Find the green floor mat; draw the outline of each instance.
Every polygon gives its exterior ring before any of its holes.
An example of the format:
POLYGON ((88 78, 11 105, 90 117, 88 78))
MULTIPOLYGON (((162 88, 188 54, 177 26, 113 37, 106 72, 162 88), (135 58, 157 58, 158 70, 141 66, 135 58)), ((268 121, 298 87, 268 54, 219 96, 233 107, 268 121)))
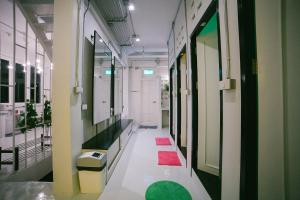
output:
POLYGON ((192 200, 192 198, 189 192, 181 185, 175 182, 171 181, 159 181, 154 183, 149 186, 146 192, 146 200, 192 200))

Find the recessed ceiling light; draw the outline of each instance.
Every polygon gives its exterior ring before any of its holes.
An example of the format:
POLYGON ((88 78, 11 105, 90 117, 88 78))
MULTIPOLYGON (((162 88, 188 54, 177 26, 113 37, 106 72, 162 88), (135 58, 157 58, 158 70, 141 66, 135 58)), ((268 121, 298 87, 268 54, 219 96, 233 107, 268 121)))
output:
POLYGON ((130 3, 128 6, 128 10, 130 11, 134 11, 135 9, 135 7, 133 3, 130 3))
POLYGON ((139 36, 135 34, 133 34, 132 37, 133 40, 137 42, 140 42, 141 40, 139 36))
POLYGON ((10 63, 8 66, 8 69, 13 69, 13 67, 10 63))
POLYGON ((100 37, 99 42, 103 43, 103 38, 102 40, 100 37))

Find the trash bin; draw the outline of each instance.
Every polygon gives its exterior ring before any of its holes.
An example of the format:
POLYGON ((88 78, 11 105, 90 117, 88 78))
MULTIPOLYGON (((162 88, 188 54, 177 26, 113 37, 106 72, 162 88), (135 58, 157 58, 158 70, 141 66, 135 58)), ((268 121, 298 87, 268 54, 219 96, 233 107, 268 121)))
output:
POLYGON ((77 166, 79 177, 80 187, 81 193, 102 193, 103 190, 105 186, 106 180, 106 165, 107 159, 106 154, 98 152, 92 151, 94 152, 88 152, 82 153, 79 157, 77 161, 77 166))

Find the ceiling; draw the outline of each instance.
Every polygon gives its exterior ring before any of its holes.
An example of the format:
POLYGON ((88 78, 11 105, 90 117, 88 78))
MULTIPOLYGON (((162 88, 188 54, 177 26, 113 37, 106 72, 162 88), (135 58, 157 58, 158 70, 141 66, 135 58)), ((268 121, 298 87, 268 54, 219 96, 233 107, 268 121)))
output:
MULTIPOLYGON (((100 0, 93 0, 114 34, 119 44, 125 51, 128 55, 136 58, 141 57, 163 58, 167 58, 167 41, 171 28, 180 0, 100 0), (135 10, 129 12, 126 6, 131 1, 135 6, 135 10), (132 37, 133 34, 137 34, 142 41, 136 43, 132 37)), ((41 40, 42 44, 46 51, 50 58, 53 51, 51 51, 52 39, 51 35, 53 30, 53 0, 17 0, 23 12, 33 27, 35 32, 41 40)))
POLYGON ((17 0, 16 2, 21 11, 25 17, 28 21, 32 29, 37 36, 40 42, 47 54, 51 61, 52 57, 52 44, 53 22, 53 14, 54 0, 17 0))
POLYGON ((167 57, 167 41, 171 28, 180 0, 131 0, 130 2, 134 3, 135 7, 134 11, 128 12, 126 6, 129 0, 113 0, 109 1, 105 0, 97 0, 97 5, 103 16, 106 20, 120 45, 124 48, 129 56, 140 57, 167 57), (141 40, 140 42, 135 42, 132 38, 132 34, 137 34, 141 40))
POLYGON ((146 48, 162 48, 167 49, 167 42, 168 38, 171 28, 177 9, 180 0, 135 0, 134 2, 136 10, 131 13, 134 26, 136 34, 140 35, 141 41, 135 45, 138 46, 143 46, 146 48))

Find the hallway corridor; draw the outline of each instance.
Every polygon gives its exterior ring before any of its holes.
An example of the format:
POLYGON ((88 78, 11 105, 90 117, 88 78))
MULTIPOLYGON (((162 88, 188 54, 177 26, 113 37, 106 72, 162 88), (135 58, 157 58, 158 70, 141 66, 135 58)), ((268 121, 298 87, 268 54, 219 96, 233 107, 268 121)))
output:
POLYGON ((300 25, 299 20, 300 0, 86 0, 0 0, 0 200, 150 200, 300 200, 300 103, 300 25))
POLYGON ((162 150, 177 150, 172 140, 172 146, 156 146, 155 141, 155 137, 159 137, 162 136, 171 138, 167 129, 160 130, 156 129, 139 129, 133 133, 117 165, 115 170, 108 183, 99 200, 120 200, 124 199, 133 200, 137 200, 144 199, 146 190, 148 186, 157 181, 164 180, 171 180, 177 182, 185 187, 189 191, 192 196, 193 200, 209 200, 210 198, 202 185, 197 178, 192 178, 186 169, 185 162, 183 157, 178 148, 177 149, 181 162, 182 166, 162 166, 158 165, 157 151, 162 150))

